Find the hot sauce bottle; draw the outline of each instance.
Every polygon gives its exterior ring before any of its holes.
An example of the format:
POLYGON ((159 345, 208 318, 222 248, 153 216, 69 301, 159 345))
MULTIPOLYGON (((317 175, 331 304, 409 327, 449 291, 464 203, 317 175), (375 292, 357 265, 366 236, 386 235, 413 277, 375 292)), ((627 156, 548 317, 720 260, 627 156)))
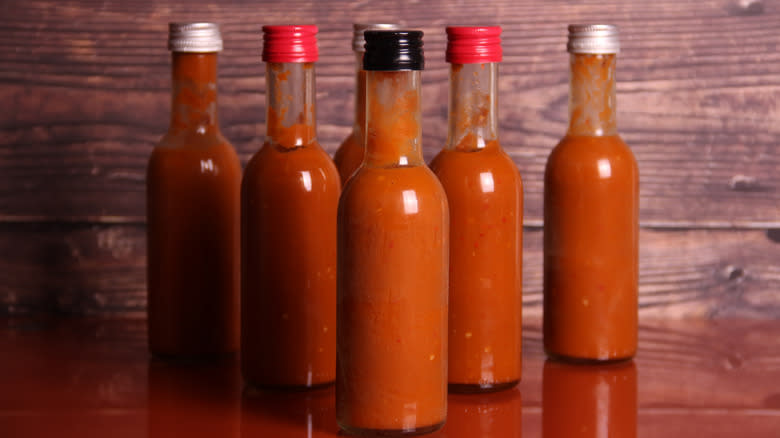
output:
POLYGON ((318 57, 315 25, 263 26, 264 38, 263 59, 266 63, 267 134, 264 144, 248 163, 242 183, 242 370, 245 379, 255 386, 308 388, 332 383, 335 379, 336 305, 336 221, 340 185, 338 173, 330 158, 317 142, 315 106, 315 62, 318 57))
POLYGON ((363 68, 363 59, 365 39, 363 34, 367 30, 389 30, 398 29, 399 25, 391 24, 371 24, 355 23, 353 27, 353 36, 352 47, 356 61, 356 71, 355 80, 356 84, 354 125, 351 133, 342 143, 334 155, 334 161, 339 171, 342 186, 361 164, 364 155, 363 132, 365 125, 365 92, 366 84, 365 80, 366 74, 363 68))
POLYGON ((542 384, 542 438, 599 438, 608 437, 635 438, 637 434, 637 370, 633 360, 612 363, 598 364, 569 364, 548 359, 544 364, 542 384))
POLYGON ((336 407, 338 424, 349 433, 410 434, 436 430, 442 426, 446 417, 447 375, 447 303, 449 240, 449 217, 446 195, 440 183, 424 162, 421 149, 421 71, 423 67, 422 31, 367 31, 363 66, 366 71, 366 154, 360 167, 346 184, 339 203, 338 236, 338 312, 336 407))
POLYGON ((170 25, 169 48, 173 53, 173 85, 171 119, 169 130, 152 152, 147 171, 148 303, 148 331, 150 352, 159 355, 192 356, 235 352, 239 346, 239 208, 241 166, 234 149, 220 133, 217 116, 217 53, 223 48, 219 27, 212 23, 174 23, 170 25))
POLYGON ((448 27, 447 60, 450 64, 449 129, 447 144, 430 164, 447 193, 451 218, 450 241, 449 344, 449 390, 456 392, 474 392, 498 390, 514 386, 521 378, 521 356, 522 200, 522 181, 516 166, 499 144, 497 121, 497 73, 502 54, 500 42, 501 27, 448 27))
POLYGON ((544 347, 549 356, 582 361, 605 361, 632 358, 637 350, 638 288, 638 206, 639 174, 633 153, 618 135, 616 122, 615 77, 616 54, 619 48, 617 27, 609 25, 574 25, 569 27, 570 76, 569 127, 566 135, 550 154, 546 165, 544 191, 544 347))

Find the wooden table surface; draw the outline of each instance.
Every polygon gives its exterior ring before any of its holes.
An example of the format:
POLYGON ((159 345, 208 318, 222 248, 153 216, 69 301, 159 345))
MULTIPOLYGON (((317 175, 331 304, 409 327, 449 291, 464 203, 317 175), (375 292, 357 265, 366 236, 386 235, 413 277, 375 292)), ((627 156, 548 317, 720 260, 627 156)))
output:
MULTIPOLYGON (((640 352, 634 363, 615 367, 566 366, 544 361, 539 321, 529 321, 525 325, 523 382, 512 390, 485 396, 449 396, 448 422, 442 431, 430 436, 465 437, 689 437, 780 437, 780 321, 735 320, 697 321, 644 321, 640 333, 640 352)), ((290 437, 337 436, 333 388, 309 392, 275 393, 244 390, 235 358, 205 364, 166 362, 151 358, 146 349, 144 319, 65 319, 41 320, 8 318, 0 320, 0 436, 7 438, 35 436, 79 436, 143 437, 148 436, 290 437)))

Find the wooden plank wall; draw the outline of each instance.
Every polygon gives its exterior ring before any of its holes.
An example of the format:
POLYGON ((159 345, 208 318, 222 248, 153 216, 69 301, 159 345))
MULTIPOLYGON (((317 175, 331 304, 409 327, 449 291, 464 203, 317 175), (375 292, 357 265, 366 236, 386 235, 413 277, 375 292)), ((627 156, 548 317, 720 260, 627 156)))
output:
POLYGON ((531 317, 541 313, 541 276, 542 176, 547 155, 565 130, 567 94, 566 23, 608 22, 620 25, 622 48, 618 68, 619 129, 636 154, 641 171, 641 313, 643 317, 780 318, 780 107, 780 2, 767 0, 551 1, 502 0, 418 1, 183 1, 11 0, 0 3, 0 313, 142 314, 145 306, 145 164, 154 144, 166 130, 169 111, 170 63, 166 47, 168 21, 207 20, 222 23, 226 49, 220 56, 220 120, 225 135, 233 141, 244 163, 257 148, 264 132, 264 66, 260 60, 261 24, 299 22, 318 23, 321 58, 317 68, 319 131, 321 143, 332 153, 349 131, 352 123, 353 56, 350 51, 352 21, 399 22, 425 31, 424 114, 425 155, 429 158, 442 146, 446 131, 447 66, 443 59, 446 24, 502 24, 505 55, 500 74, 501 140, 523 174, 526 188, 525 311, 531 317))

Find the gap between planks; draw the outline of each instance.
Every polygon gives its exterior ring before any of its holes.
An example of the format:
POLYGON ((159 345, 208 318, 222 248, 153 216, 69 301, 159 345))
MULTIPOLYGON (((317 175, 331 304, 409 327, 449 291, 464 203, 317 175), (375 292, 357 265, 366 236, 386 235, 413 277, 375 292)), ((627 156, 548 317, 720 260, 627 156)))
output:
MULTIPOLYGON (((85 216, 76 218, 68 217, 29 215, 0 215, 0 225, 31 224, 29 225, 64 224, 77 226, 104 225, 138 225, 142 226, 146 224, 146 216, 85 216)), ((640 220, 640 228, 644 229, 661 231, 668 230, 683 230, 687 231, 698 230, 724 230, 728 231, 780 229, 780 221, 673 221, 651 220, 640 220)), ((543 220, 530 219, 523 222, 524 228, 530 230, 543 229, 543 220)))

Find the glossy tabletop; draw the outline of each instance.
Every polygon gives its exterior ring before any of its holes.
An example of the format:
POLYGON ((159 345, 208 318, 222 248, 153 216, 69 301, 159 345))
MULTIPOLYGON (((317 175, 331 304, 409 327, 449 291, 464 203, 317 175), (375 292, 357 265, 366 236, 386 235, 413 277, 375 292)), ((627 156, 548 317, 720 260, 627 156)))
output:
MULTIPOLYGON (((540 323, 528 321, 524 328, 524 373, 522 383, 512 390, 486 395, 449 395, 447 424, 432 437, 622 437, 780 437, 780 321, 716 321, 645 322, 640 328, 640 353, 633 362, 604 366, 575 366, 546 361, 541 348, 540 323)), ((127 437, 318 437, 339 436, 335 415, 333 387, 307 392, 269 392, 243 388, 236 357, 206 363, 165 361, 151 358, 147 351, 145 321, 134 319, 82 319, 60 320, 0 319, 0 437, 83 437, 94 436, 127 437)))

